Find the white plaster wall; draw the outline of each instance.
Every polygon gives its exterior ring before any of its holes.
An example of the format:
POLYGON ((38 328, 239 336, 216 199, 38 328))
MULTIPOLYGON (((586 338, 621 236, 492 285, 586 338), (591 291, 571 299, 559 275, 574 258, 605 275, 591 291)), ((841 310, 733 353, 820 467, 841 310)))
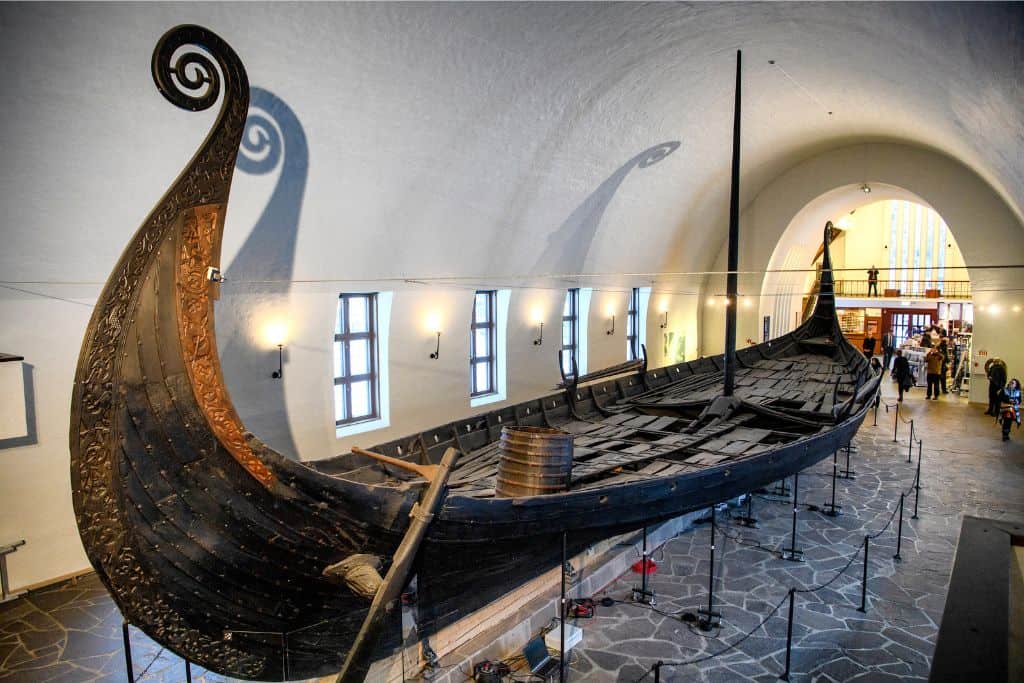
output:
MULTIPOLYGON (((741 218, 740 271, 763 271, 771 261, 777 245, 791 225, 799 229, 804 240, 820 239, 826 219, 880 198, 909 198, 932 207, 942 216, 955 237, 969 271, 974 293, 975 310, 984 305, 989 312, 975 314, 974 365, 983 365, 985 357, 978 358, 978 351, 1004 358, 1012 375, 1024 374, 1024 350, 1019 343, 1019 334, 1024 324, 1024 313, 1013 311, 1014 305, 1024 309, 1024 273, 1021 268, 988 268, 984 266, 1019 265, 1024 254, 1024 227, 1011 209, 988 183, 960 162, 934 150, 892 143, 874 143, 838 148, 797 165, 766 186, 743 211, 741 218), (865 181, 876 189, 867 200, 858 188, 865 181), (990 305, 997 304, 997 311, 993 313, 990 305)), ((718 311, 705 310, 703 321, 704 340, 709 347, 724 338, 722 316, 718 311)), ((737 320, 739 340, 759 330, 760 319, 741 310, 737 320)), ((971 385, 971 401, 987 401, 987 385, 982 376, 971 385)), ((719 267, 725 267, 724 244, 718 260, 719 267)))

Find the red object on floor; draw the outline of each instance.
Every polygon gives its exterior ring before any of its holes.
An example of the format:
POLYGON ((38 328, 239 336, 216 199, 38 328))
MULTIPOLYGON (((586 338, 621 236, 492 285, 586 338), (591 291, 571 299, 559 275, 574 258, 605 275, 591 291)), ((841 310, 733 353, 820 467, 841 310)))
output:
MULTIPOLYGON (((639 574, 644 573, 643 566, 643 560, 637 560, 631 567, 632 571, 639 574)), ((649 559, 647 559, 646 574, 652 574, 656 572, 657 566, 655 562, 649 559)))

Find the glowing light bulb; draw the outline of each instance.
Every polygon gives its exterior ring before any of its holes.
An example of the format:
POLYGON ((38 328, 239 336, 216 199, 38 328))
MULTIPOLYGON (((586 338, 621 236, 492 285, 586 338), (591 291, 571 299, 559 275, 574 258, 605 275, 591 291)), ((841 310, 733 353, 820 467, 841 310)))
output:
POLYGON ((437 333, 441 332, 441 318, 440 314, 436 312, 428 313, 426 320, 426 324, 429 331, 433 333, 437 333))
POLYGON ((997 304, 993 304, 988 307, 988 311, 992 314, 997 316, 1000 312, 1000 308, 997 304))
POLYGON ((749 308, 753 306, 751 299, 748 297, 743 297, 743 303, 744 307, 749 308))
POLYGON ((1014 305, 1012 308, 1013 312, 1017 313, 1021 311, 1021 306, 1017 305, 1014 305))
POLYGON ((539 306, 534 306, 531 311, 531 320, 534 324, 538 324, 542 322, 544 318, 544 313, 543 309, 539 306))
POLYGON ((713 306, 715 305, 715 301, 714 297, 708 297, 706 302, 708 306, 713 306))
POLYGON ((267 343, 272 346, 283 346, 287 339, 288 327, 283 321, 271 321, 264 325, 263 331, 263 335, 267 343))

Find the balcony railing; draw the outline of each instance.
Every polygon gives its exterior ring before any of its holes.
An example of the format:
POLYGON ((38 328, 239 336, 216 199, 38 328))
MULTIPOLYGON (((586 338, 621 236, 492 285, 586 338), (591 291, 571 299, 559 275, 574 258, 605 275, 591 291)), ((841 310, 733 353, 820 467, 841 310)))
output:
MULTIPOLYGON (((905 283, 898 283, 894 286, 880 279, 877 285, 877 294, 872 293, 870 297, 889 298, 913 298, 958 299, 971 299, 970 281, 909 281, 905 283)), ((836 280, 835 285, 835 296, 865 298, 869 297, 869 281, 865 280, 836 280)))

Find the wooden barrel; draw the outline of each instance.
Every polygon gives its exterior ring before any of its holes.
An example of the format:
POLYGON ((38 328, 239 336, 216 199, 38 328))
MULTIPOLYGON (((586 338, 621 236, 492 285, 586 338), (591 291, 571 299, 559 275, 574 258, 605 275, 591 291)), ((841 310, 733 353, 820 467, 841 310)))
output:
POLYGON ((499 445, 500 455, 497 479, 495 490, 498 497, 518 497, 548 494, 568 490, 571 478, 573 458, 573 438, 571 434, 550 428, 524 426, 506 427, 502 429, 499 445))

